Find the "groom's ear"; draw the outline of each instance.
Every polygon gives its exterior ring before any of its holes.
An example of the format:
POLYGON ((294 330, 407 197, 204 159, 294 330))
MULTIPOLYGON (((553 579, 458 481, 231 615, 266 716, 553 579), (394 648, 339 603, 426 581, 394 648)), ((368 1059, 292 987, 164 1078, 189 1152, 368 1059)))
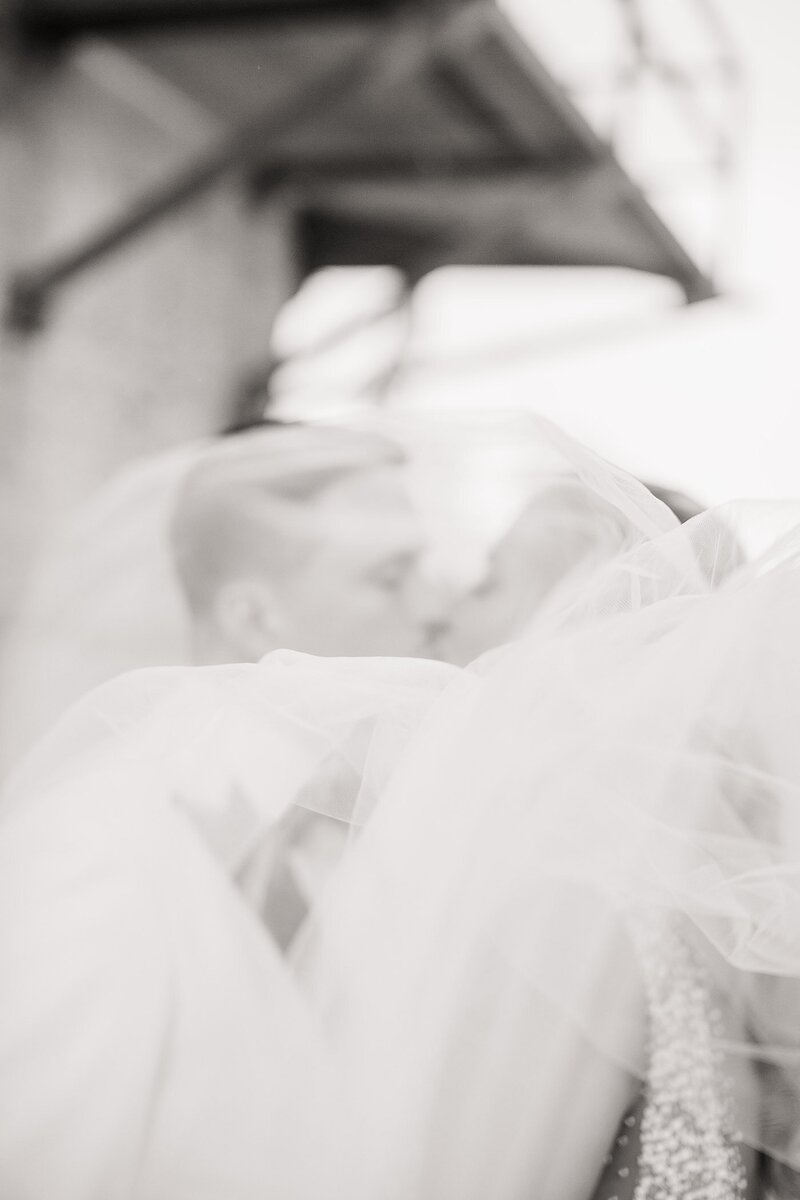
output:
POLYGON ((286 631, 284 615, 274 591, 265 581, 253 579, 239 579, 226 582, 220 589, 213 604, 215 623, 232 655, 232 661, 256 661, 269 651, 284 644, 286 631))

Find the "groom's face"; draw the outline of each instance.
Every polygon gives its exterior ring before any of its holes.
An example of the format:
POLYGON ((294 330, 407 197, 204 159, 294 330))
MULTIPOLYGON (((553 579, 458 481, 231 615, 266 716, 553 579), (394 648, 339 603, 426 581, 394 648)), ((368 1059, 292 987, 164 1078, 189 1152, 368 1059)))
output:
POLYGON ((310 543, 305 563, 281 584, 280 596, 288 644, 309 653, 324 655, 424 655, 430 653, 435 615, 425 609, 419 567, 423 544, 419 521, 404 487, 402 470, 391 463, 345 474, 317 497, 308 516, 310 543))

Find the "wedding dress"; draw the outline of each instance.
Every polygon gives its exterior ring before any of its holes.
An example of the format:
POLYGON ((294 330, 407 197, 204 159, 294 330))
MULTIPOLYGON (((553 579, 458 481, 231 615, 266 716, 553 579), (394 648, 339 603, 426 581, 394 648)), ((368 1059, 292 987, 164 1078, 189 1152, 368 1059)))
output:
POLYGON ((9 1195, 185 1197, 418 1200, 590 1200, 735 1200, 746 1195, 794 1196, 800 1159, 800 740, 796 735, 800 687, 800 534, 791 511, 739 506, 697 517, 682 528, 639 484, 579 447, 568 447, 577 476, 628 523, 626 550, 551 598, 521 638, 463 670, 416 660, 321 660, 279 651, 256 666, 134 673, 91 695, 58 726, 10 784, 0 823, 0 1183, 9 1195), (283 949, 262 918, 262 900, 280 872, 304 902, 299 928, 283 949), (318 876, 285 831, 296 815, 348 830, 318 876))

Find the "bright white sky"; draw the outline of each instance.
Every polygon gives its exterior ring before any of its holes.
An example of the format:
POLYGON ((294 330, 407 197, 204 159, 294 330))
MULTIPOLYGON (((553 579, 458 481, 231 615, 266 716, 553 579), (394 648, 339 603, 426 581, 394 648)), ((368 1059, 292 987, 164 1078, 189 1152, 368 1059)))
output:
MULTIPOLYGON (((800 496, 800 384, 798 374, 797 290, 800 277, 800 70, 800 3, 796 0, 716 0, 737 46, 746 75, 746 120, 740 136, 741 164, 725 263, 727 298, 685 309, 672 283, 622 272, 559 270, 449 270, 429 277, 418 290, 405 370, 391 384, 389 398, 397 407, 525 406, 543 413, 614 460, 645 477, 678 486, 711 503, 735 496, 800 496)), ((401 323, 391 319, 310 366, 286 372, 282 382, 289 409, 331 411, 339 404, 347 405, 388 358, 402 333, 401 323)), ((355 281, 340 272, 315 280, 288 310, 276 333, 279 348, 293 350, 334 326, 350 311, 376 304, 391 292, 392 279, 379 271, 355 281)), ((541 0, 507 0, 507 8, 531 10, 541 0)), ((651 6, 674 11, 679 0, 651 0, 651 6)))

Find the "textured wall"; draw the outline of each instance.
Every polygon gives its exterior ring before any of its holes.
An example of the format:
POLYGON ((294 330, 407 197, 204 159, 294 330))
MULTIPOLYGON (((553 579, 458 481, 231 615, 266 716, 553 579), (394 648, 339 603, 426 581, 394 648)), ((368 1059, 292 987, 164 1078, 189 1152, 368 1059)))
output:
MULTIPOLYGON (((227 422, 232 389, 244 368, 266 351, 272 317, 293 286, 287 213, 278 204, 254 212, 233 178, 94 266, 59 290, 44 332, 28 338, 5 334, 0 361, 0 554, 5 565, 0 610, 6 609, 35 547, 118 466, 136 456, 215 430, 227 422)), ((25 80, 0 118, 0 283, 4 284, 13 265, 67 245, 150 185, 166 177, 222 133, 217 124, 112 52, 99 47, 75 55, 71 62, 25 80)))
MULTIPOLYGON (((230 423, 232 395, 243 374, 266 357, 272 317, 295 285, 290 210, 279 198, 256 210, 233 177, 67 283, 57 292, 44 330, 29 337, 3 332, 0 356, 0 768, 7 745, 21 743, 14 729, 24 723, 24 709, 38 712, 36 692, 56 687, 57 663, 42 675, 30 655, 32 642, 48 645, 48 630, 26 630, 24 613, 32 618, 36 608, 25 591, 78 506, 125 463, 215 431, 230 423)), ((99 43, 34 76, 29 71, 0 107, 0 284, 4 292, 13 266, 36 261, 72 243, 225 134, 219 124, 114 50, 99 43)), ((114 587, 137 589, 136 564, 117 564, 114 587)))

